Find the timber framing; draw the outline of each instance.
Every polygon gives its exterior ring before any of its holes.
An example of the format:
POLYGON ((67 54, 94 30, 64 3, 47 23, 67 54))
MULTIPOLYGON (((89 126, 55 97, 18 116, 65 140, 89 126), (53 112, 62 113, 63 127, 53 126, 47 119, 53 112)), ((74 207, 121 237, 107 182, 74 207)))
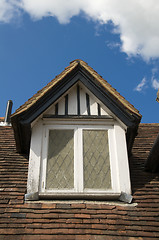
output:
MULTIPOLYGON (((29 152, 31 133, 31 123, 40 116, 54 103, 73 86, 77 83, 80 82, 87 88, 122 122, 127 126, 127 137, 128 153, 131 154, 131 150, 134 139, 137 133, 138 125, 141 119, 141 116, 135 108, 130 104, 120 95, 116 93, 115 88, 113 93, 112 87, 105 87, 105 81, 108 85, 108 83, 96 73, 96 76, 94 73, 95 71, 91 68, 84 62, 80 60, 75 60, 72 64, 76 64, 74 68, 70 67, 72 69, 69 71, 67 70, 68 73, 61 77, 58 82, 55 77, 56 84, 54 82, 53 86, 48 88, 48 90, 36 99, 34 95, 27 106, 27 102, 21 107, 12 115, 11 120, 15 135, 17 151, 23 153, 27 153, 29 152), (92 69, 92 72, 87 70, 92 69)), ((80 118, 80 104, 78 100, 78 114, 80 118)), ((55 108, 55 115, 58 111, 58 104, 55 108)), ((66 109, 65 116, 66 118, 72 116, 69 116, 66 109)), ((66 96, 65 103, 67 108, 68 100, 66 96)), ((87 102, 89 107, 89 96, 87 96, 87 102)), ((90 113, 89 108, 88 109, 88 113, 90 113)), ((99 118, 100 116, 100 110, 99 112, 99 118)))

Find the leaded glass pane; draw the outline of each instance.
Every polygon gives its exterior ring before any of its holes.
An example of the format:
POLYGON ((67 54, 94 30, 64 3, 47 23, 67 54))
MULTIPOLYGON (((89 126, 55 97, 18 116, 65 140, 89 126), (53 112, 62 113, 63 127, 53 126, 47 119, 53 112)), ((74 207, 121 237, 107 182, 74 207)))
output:
POLYGON ((50 130, 49 135, 48 155, 47 160, 47 165, 46 184, 46 188, 49 189, 69 189, 74 188, 74 130, 50 130))
POLYGON ((84 188, 95 189, 110 189, 111 187, 110 165, 109 155, 108 136, 108 131, 106 130, 84 130, 83 133, 83 149, 84 169, 84 188))

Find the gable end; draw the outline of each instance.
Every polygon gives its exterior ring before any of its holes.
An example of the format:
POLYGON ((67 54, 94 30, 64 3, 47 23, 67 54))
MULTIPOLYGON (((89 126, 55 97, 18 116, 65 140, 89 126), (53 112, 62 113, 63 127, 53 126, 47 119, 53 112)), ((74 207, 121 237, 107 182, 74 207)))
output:
MULTIPOLYGON (((133 109, 132 105, 128 104, 126 100, 118 94, 117 95, 114 89, 115 94, 112 94, 112 87, 110 87, 111 91, 109 91, 105 85, 106 81, 99 76, 99 78, 97 78, 95 70, 92 75, 87 66, 86 68, 82 61, 77 63, 75 67, 61 78, 60 81, 55 80, 53 81, 58 81, 50 88, 36 100, 34 96, 31 100, 35 103, 30 103, 27 107, 27 103, 12 115, 11 119, 15 134, 17 149, 20 152, 27 152, 29 151, 31 132, 31 123, 41 115, 53 104, 63 95, 77 83, 81 83, 104 105, 124 124, 126 125, 129 130, 129 135, 136 135, 137 127, 140 121, 141 117, 137 110, 133 109)), ((89 105, 89 98, 87 94, 87 108, 89 105)), ((66 110, 66 117, 70 117, 66 110)), ((78 113, 79 117, 81 115, 79 111, 78 113)), ((87 112, 90 113, 89 107, 87 112)), ((132 139, 135 137, 131 137, 132 139)))

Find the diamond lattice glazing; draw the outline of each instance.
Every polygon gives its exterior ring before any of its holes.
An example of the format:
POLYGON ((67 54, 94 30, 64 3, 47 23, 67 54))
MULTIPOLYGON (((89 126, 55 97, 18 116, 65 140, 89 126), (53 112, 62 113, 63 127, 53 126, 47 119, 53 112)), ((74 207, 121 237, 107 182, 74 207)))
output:
POLYGON ((111 187, 110 165, 109 156, 108 135, 108 130, 84 130, 83 133, 83 148, 84 168, 84 188, 95 189, 110 189, 111 187))
POLYGON ((49 135, 49 141, 48 152, 47 165, 46 184, 46 188, 49 189, 70 189, 74 187, 74 130, 50 130, 49 135))

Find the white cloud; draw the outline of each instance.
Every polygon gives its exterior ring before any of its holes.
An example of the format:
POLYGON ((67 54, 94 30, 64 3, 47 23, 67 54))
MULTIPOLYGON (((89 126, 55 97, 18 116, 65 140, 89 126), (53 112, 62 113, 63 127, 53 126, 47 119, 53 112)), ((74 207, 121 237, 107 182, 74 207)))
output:
POLYGON ((121 44, 117 42, 106 42, 107 47, 111 48, 109 49, 120 48, 121 46, 121 44))
POLYGON ((156 67, 155 66, 152 70, 152 75, 151 79, 152 87, 153 88, 156 90, 158 90, 159 88, 159 80, 157 78, 159 73, 159 69, 156 67))
POLYGON ((14 1, 10 1, 2 0, 0 2, 0 22, 4 22, 6 23, 10 22, 10 21, 14 16, 15 12, 17 12, 17 9, 13 2, 14 1))
POLYGON ((152 87, 156 90, 158 90, 159 88, 159 81, 157 79, 153 78, 152 79, 152 87))
POLYGON ((120 34, 121 44, 121 50, 129 56, 135 56, 139 55, 143 57, 146 61, 152 58, 159 58, 159 29, 158 25, 159 21, 159 0, 98 0, 37 0, 0 0, 0 22, 9 22, 16 13, 20 9, 28 13, 34 20, 38 20, 48 16, 52 16, 57 18, 60 23, 69 23, 69 22, 73 16, 76 16, 83 12, 87 18, 92 19, 92 20, 101 24, 107 24, 110 20, 114 25, 114 33, 120 34))
POLYGON ((137 86, 134 90, 140 92, 146 87, 146 81, 147 83, 145 76, 142 80, 137 86))
POLYGON ((154 77, 157 72, 158 72, 158 68, 157 67, 153 67, 155 68, 152 68, 152 76, 154 77))

